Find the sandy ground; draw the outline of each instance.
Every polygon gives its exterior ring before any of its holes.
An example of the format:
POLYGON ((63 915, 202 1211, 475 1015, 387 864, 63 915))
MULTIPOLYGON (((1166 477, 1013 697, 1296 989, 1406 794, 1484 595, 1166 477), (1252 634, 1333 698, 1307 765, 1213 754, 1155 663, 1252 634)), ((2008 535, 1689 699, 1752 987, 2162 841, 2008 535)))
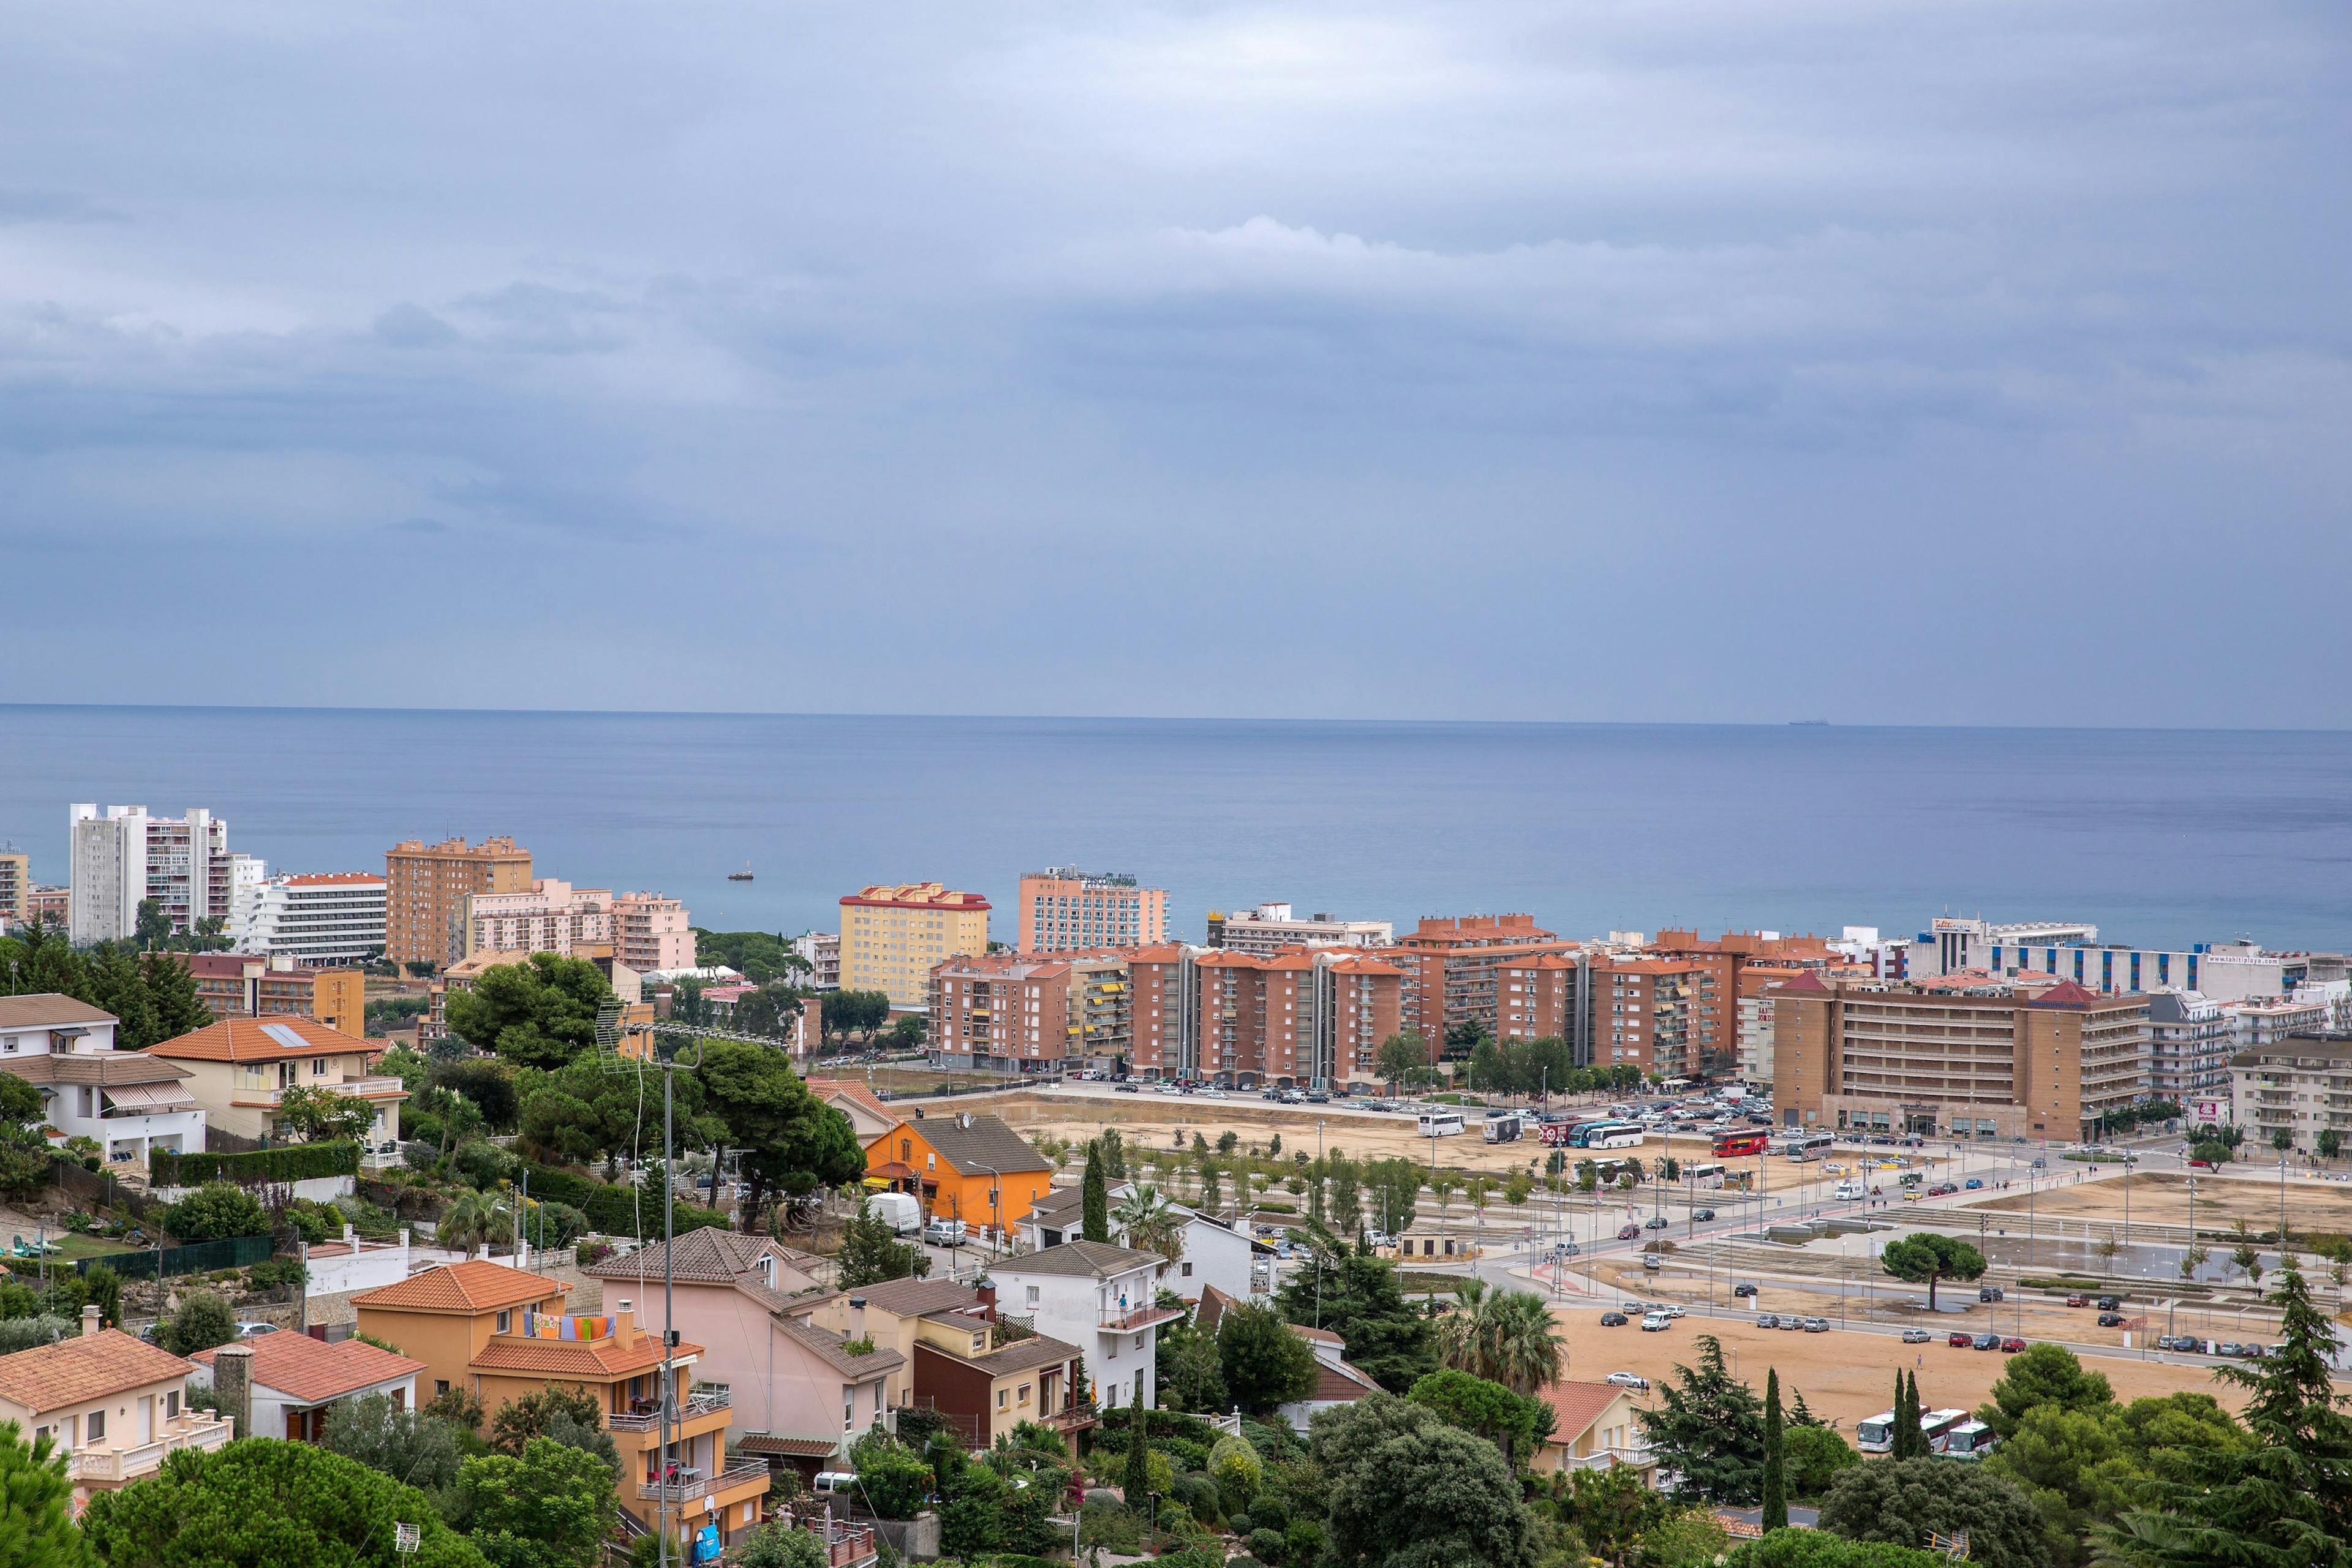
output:
MULTIPOLYGON (((2200 1174, 2195 1184, 2195 1221, 2201 1233, 2223 1229, 2241 1217, 2253 1229, 2276 1228, 2281 1215, 2280 1187, 2276 1181, 2238 1176, 2215 1177, 2200 1174)), ((2352 1183, 2290 1181, 2286 1188, 2286 1215, 2292 1228, 2352 1233, 2352 1183)), ((2125 1183, 2112 1175, 2098 1182, 2067 1183, 2037 1190, 2031 1198, 2035 1214, 2120 1221, 2125 1213, 2125 1183)), ((2152 1172, 2130 1176, 2129 1205, 2131 1220, 2186 1226, 2189 1220, 2189 1182, 2182 1173, 2152 1172)), ((2000 1197, 1969 1207, 2023 1212, 2028 1206, 2028 1195, 2013 1187, 2000 1197)))

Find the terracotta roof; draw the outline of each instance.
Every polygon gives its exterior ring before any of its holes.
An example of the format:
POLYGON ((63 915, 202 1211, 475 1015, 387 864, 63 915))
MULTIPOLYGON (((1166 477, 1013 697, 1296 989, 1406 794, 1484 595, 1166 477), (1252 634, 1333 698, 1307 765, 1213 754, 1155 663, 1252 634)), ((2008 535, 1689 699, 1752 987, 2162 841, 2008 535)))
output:
POLYGON ((991 1271, 1019 1275, 1080 1276, 1102 1279, 1148 1267, 1163 1268, 1168 1260, 1158 1253, 1093 1242, 1075 1241, 1014 1258, 999 1259, 991 1271))
POLYGON ((1626 1390, 1606 1383, 1565 1381, 1546 1387, 1538 1394, 1555 1411, 1555 1428, 1547 1441, 1570 1447, 1617 1400, 1626 1396, 1626 1390))
POLYGON ((953 911, 984 911, 992 908, 985 899, 977 894, 946 889, 936 883, 873 885, 862 889, 858 894, 842 896, 840 905, 939 909, 953 911))
POLYGON ((1330 1331, 1307 1325, 1292 1325, 1294 1332, 1302 1338, 1316 1343, 1344 1345, 1344 1341, 1341 1336, 1330 1331))
POLYGON ((840 1450, 841 1441, 835 1438, 786 1436, 765 1433, 750 1433, 738 1437, 730 1432, 727 1439, 728 1452, 787 1458, 824 1458, 840 1450))
POLYGON ((854 1300, 863 1300, 869 1308, 899 1317, 920 1316, 935 1312, 970 1308, 980 1300, 975 1288, 949 1279, 919 1279, 908 1278, 864 1286, 846 1293, 854 1300))
POLYGON ((359 1293, 352 1299, 353 1306, 468 1315, 536 1302, 569 1291, 569 1284, 485 1259, 475 1259, 422 1270, 396 1282, 359 1293))
POLYGON ((1370 957, 1359 955, 1341 959, 1329 966, 1334 973, 1348 974, 1375 974, 1402 975, 1404 972, 1396 966, 1370 957))
POLYGON ((1204 1283, 1194 1316, 1196 1329, 1213 1333, 1225 1307, 1237 1303, 1238 1300, 1213 1285, 1204 1283))
POLYGON ((2028 1000, 2027 1005, 2039 1007, 2060 1007, 2079 1009, 2099 1005, 2105 1001, 2112 1001, 2116 998, 2103 998, 2072 979, 2066 979, 2042 991, 2028 1000))
POLYGON ((135 1388, 185 1378, 194 1363, 117 1330, 109 1329, 0 1356, 0 1397, 37 1413, 101 1398, 135 1388))
MULTIPOLYGON (((332 1345, 299 1332, 279 1331, 246 1341, 252 1350, 252 1378, 255 1384, 277 1390, 300 1404, 317 1404, 426 1372, 427 1364, 353 1338, 332 1345)), ((217 1352, 207 1349, 192 1358, 200 1364, 214 1365, 217 1352)))
POLYGON ((762 1258, 773 1255, 781 1265, 814 1278, 814 1268, 821 1260, 766 1238, 706 1226, 677 1237, 673 1244, 653 1243, 629 1254, 593 1265, 583 1271, 594 1278, 635 1281, 643 1277, 648 1284, 658 1284, 663 1279, 665 1247, 670 1251, 669 1274, 679 1282, 729 1284, 743 1274, 759 1271, 762 1258))
POLYGON ((843 1374, 859 1381, 903 1367, 907 1360, 896 1348, 879 1347, 866 1355, 854 1356, 842 1350, 848 1338, 802 1319, 778 1313, 773 1320, 782 1332, 813 1352, 843 1374))
POLYGON ((106 1087, 154 1084, 175 1084, 193 1076, 189 1069, 150 1057, 145 1051, 51 1052, 8 1058, 0 1063, 7 1071, 32 1083, 92 1084, 106 1087))
POLYGON ((967 1364, 992 1377, 1068 1362, 1081 1357, 1084 1352, 1076 1346, 1042 1335, 1033 1335, 980 1357, 965 1360, 967 1364))
MULTIPOLYGON (((606 1381, 636 1374, 661 1363, 664 1352, 658 1334, 638 1331, 626 1343, 614 1337, 598 1341, 559 1341, 494 1335, 467 1364, 478 1370, 520 1372, 583 1381, 606 1381)), ((675 1360, 701 1356, 704 1347, 682 1341, 674 1352, 675 1360)))
POLYGON ((1784 997, 1791 995, 1826 995, 1833 994, 1832 987, 1826 984, 1817 972, 1809 971, 1783 983, 1778 988, 1780 995, 1784 997))
POLYGON ((61 994, 31 994, 17 995, 0 996, 0 1031, 49 1026, 79 1026, 116 1023, 116 1016, 61 994))
POLYGON ((1054 1170, 1050 1162, 998 1117, 982 1113, 957 1112, 910 1123, 945 1163, 961 1174, 1013 1173, 1054 1170))
POLYGON ((267 1061, 296 1057, 360 1052, 376 1055, 379 1049, 364 1040, 332 1028, 308 1016, 287 1015, 266 1017, 232 1017, 149 1047, 151 1054, 166 1058, 218 1061, 267 1061))
POLYGON ((863 1084, 853 1080, 832 1079, 808 1078, 804 1082, 809 1090, 820 1100, 829 1100, 836 1097, 846 1099, 886 1121, 895 1120, 897 1113, 863 1084))
POLYGON ((1317 1363, 1318 1376, 1318 1386, 1310 1397, 1318 1403, 1339 1403, 1355 1401, 1367 1394, 1380 1391, 1377 1383, 1368 1374, 1343 1361, 1336 1366, 1318 1358, 1317 1363))

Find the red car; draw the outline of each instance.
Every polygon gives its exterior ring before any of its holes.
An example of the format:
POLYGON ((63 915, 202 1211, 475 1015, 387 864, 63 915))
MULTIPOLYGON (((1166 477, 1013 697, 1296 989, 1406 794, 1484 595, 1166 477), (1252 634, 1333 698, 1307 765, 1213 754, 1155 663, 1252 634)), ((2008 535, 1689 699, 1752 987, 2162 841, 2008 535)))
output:
POLYGON ((2029 1347, 2026 1339, 2016 1336, 2009 1336, 2002 1339, 2000 1349, 2005 1353, 2015 1353, 2023 1352, 2029 1347))
POLYGON ((2080 1308, 2088 1305, 2088 1298, 2081 1294, 2069 1294, 2065 1300, 2065 1305, 2071 1308, 2080 1308))
POLYGON ((1973 1338, 1968 1331, 1955 1331, 1948 1335, 1948 1345, 1954 1348, 1969 1348, 1973 1338))
POLYGON ((1637 1239, 1642 1236, 1641 1226, 1630 1223, 1622 1226, 1616 1233, 1617 1239, 1637 1239))

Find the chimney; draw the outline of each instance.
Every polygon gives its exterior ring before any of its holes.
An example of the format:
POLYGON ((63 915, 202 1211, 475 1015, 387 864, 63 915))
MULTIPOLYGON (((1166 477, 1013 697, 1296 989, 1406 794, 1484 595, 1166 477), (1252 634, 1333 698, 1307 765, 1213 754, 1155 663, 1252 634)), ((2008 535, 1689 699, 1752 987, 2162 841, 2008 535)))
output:
POLYGON ((251 1385, 250 1366, 253 1351, 248 1343, 232 1343, 219 1347, 215 1352, 214 1387, 219 1402, 219 1414, 234 1423, 230 1435, 232 1438, 247 1433, 250 1424, 251 1385))
POLYGON ((851 1296, 848 1300, 850 1314, 851 1330, 849 1337, 853 1340, 859 1340, 866 1337, 866 1299, 861 1296, 851 1296))
POLYGON ((625 1343, 633 1342, 635 1338, 635 1318, 632 1300, 624 1298, 615 1301, 612 1315, 614 1338, 618 1342, 625 1343))
POLYGON ((997 1322, 997 1289, 992 1281, 984 1279, 976 1284, 977 1297, 986 1320, 992 1323, 997 1322))
POLYGON ((101 1310, 97 1304, 87 1305, 82 1309, 80 1334, 85 1337, 93 1336, 100 1332, 101 1328, 101 1310))

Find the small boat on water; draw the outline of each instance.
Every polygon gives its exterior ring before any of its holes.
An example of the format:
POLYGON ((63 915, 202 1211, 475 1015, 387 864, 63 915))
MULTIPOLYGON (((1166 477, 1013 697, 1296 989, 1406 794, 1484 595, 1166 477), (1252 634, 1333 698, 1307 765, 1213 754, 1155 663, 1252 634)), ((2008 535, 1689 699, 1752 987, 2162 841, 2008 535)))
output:
POLYGON ((750 881, 755 879, 754 875, 749 868, 749 861, 745 869, 740 871, 728 874, 728 879, 731 881, 750 881))

